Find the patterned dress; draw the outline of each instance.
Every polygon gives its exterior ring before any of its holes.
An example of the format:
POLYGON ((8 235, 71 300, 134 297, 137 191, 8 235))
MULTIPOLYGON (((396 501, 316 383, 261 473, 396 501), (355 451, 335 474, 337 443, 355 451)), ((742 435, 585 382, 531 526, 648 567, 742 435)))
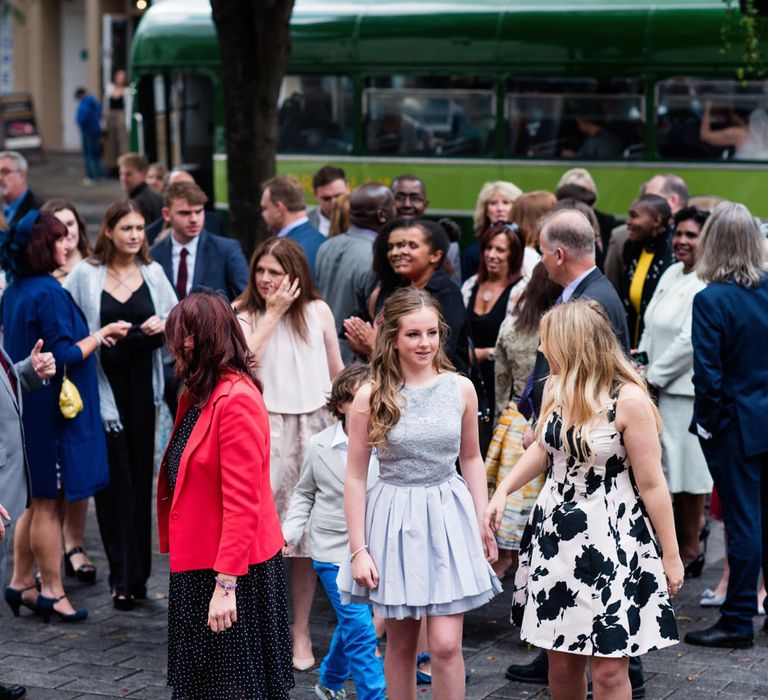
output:
MULTIPOLYGON (((563 450, 562 418, 555 412, 547 422, 543 437, 549 460, 547 479, 523 535, 513 601, 512 620, 521 626, 521 638, 540 648, 593 656, 610 657, 639 656, 651 650, 673 645, 678 641, 676 622, 670 602, 659 547, 632 475, 622 437, 615 427, 616 395, 604 409, 605 418, 590 430, 589 441, 594 458, 578 460, 563 450)), ((573 441, 573 427, 565 431, 564 440, 573 441)))

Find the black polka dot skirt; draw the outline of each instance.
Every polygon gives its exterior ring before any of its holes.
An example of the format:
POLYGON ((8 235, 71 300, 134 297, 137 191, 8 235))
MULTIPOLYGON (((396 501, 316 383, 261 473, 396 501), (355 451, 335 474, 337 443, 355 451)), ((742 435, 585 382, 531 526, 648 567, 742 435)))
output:
POLYGON ((215 634, 206 626, 209 603, 215 586, 213 570, 197 570, 170 574, 168 610, 169 619, 168 646, 168 685, 173 688, 172 700, 280 700, 289 698, 289 691, 294 685, 292 665, 292 645, 289 631, 285 581, 281 553, 267 561, 250 566, 247 575, 238 578, 237 599, 237 622, 228 630, 215 634))

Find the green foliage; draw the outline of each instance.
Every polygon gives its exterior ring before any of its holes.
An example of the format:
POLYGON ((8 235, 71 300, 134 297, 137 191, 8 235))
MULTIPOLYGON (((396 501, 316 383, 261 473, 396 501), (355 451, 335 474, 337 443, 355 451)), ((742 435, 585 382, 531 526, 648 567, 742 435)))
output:
POLYGON ((735 37, 743 41, 742 52, 742 65, 736 69, 736 76, 743 81, 750 79, 761 78, 766 75, 768 65, 763 46, 764 41, 768 35, 768 19, 760 13, 759 4, 767 4, 758 0, 743 0, 737 5, 735 0, 723 0, 726 6, 725 20, 721 32, 723 43, 722 53, 731 50, 735 37))

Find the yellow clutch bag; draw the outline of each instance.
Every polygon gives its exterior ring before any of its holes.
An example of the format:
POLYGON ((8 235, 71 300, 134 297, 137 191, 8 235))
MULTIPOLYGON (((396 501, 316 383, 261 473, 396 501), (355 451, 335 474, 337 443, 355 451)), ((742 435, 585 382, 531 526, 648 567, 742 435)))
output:
POLYGON ((61 414, 67 419, 71 419, 77 416, 84 408, 83 402, 79 391, 74 383, 66 377, 66 368, 65 367, 59 398, 59 406, 61 414))

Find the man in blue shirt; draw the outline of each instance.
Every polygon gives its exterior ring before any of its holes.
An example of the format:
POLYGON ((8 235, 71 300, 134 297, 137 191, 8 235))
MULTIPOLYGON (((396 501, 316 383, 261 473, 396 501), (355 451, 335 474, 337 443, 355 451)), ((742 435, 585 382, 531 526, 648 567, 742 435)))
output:
POLYGON ((86 174, 83 184, 90 185, 93 181, 104 178, 104 169, 102 159, 101 128, 102 105, 96 97, 88 93, 85 88, 79 87, 74 94, 79 103, 76 116, 76 121, 81 131, 83 152, 85 162, 86 174))
POLYGON ((270 231, 280 237, 287 237, 296 241, 302 248, 307 258, 313 277, 315 276, 315 262, 318 249, 327 240, 309 221, 306 209, 306 198, 300 182, 291 176, 279 176, 271 179, 264 183, 260 204, 263 218, 270 231))
POLYGON ((39 209, 43 203, 29 190, 27 183, 27 175, 28 165, 26 159, 16 151, 1 151, 0 156, 0 196, 3 201, 3 214, 9 226, 21 218, 32 209, 39 209))

